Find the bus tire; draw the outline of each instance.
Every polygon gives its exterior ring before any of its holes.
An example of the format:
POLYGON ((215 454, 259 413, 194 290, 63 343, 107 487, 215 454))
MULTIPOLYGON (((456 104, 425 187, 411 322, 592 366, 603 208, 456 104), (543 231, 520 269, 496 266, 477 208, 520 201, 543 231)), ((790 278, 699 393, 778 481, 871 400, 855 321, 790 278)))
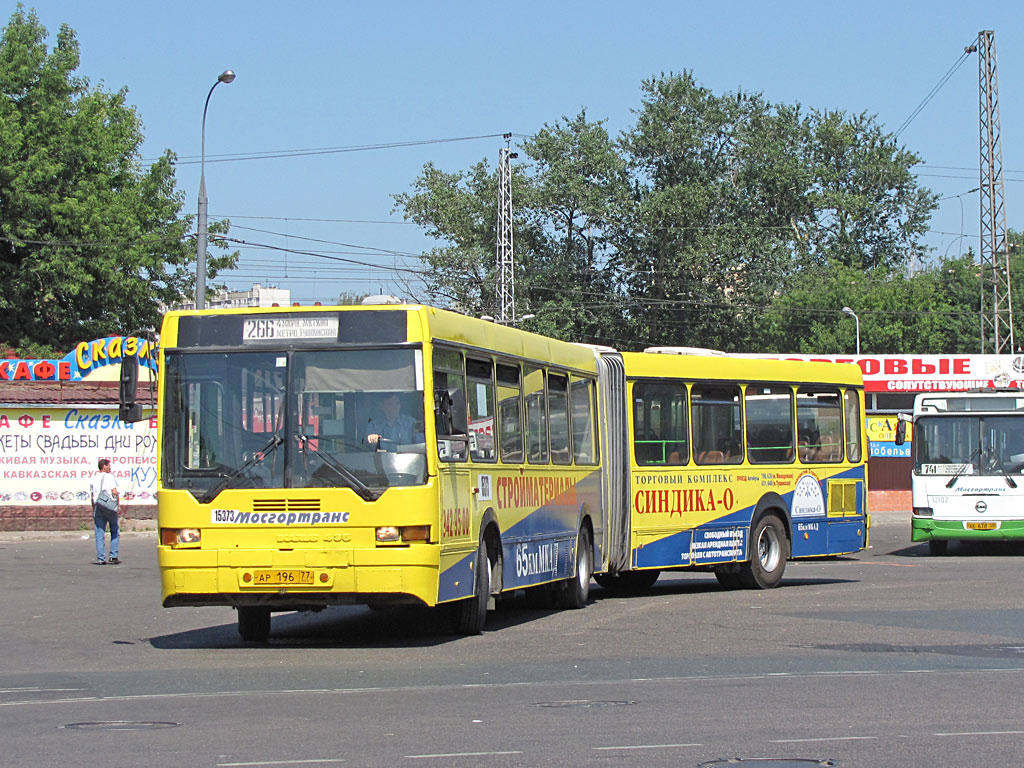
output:
POLYGON ((474 593, 472 597, 459 601, 454 607, 454 629, 457 634, 466 635, 477 635, 482 633, 486 622, 488 604, 490 599, 491 577, 491 566, 486 542, 481 540, 476 554, 474 587, 474 593))
POLYGON ((943 556, 947 554, 949 541, 944 539, 932 539, 928 541, 929 550, 929 554, 933 556, 943 556))
POLYGON ((750 560, 741 565, 739 575, 743 586, 749 589, 768 589, 776 587, 783 575, 789 554, 789 542, 782 522, 776 515, 768 514, 759 519, 751 532, 750 541, 750 560))
POLYGON ((720 586, 727 590, 735 590, 743 588, 744 583, 739 572, 734 570, 719 569, 715 569, 714 573, 720 586))
POLYGON ((599 574, 594 576, 595 581, 604 589, 615 594, 635 594, 645 592, 651 588, 660 575, 660 570, 656 569, 648 570, 626 571, 615 574, 599 574))
POLYGON ((265 642, 269 635, 271 623, 271 609, 258 606, 237 606, 238 632, 242 639, 247 642, 265 642))
POLYGON ((588 526, 584 525, 580 528, 576 545, 576 572, 573 578, 568 579, 564 588, 558 592, 558 607, 568 609, 580 609, 585 607, 589 598, 590 582, 593 575, 593 550, 588 526))

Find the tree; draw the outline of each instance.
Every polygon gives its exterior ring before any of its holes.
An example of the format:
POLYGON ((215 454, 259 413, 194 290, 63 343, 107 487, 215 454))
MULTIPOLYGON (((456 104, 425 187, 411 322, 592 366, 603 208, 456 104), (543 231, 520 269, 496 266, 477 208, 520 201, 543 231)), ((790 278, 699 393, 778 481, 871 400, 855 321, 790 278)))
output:
MULTIPOLYGON (((760 93, 712 93, 687 72, 644 80, 634 125, 613 140, 600 121, 589 120, 585 112, 544 127, 520 146, 521 162, 515 166, 513 202, 516 223, 517 295, 536 316, 530 326, 551 335, 632 349, 653 344, 715 347, 731 351, 795 351, 794 344, 818 344, 820 353, 845 345, 847 330, 840 309, 860 295, 879 304, 879 331, 910 290, 902 272, 923 250, 920 242, 937 199, 909 171, 920 158, 899 146, 870 116, 802 109, 800 105, 770 104, 760 93)), ((426 255, 431 296, 448 298, 470 312, 493 305, 496 181, 484 162, 465 173, 443 173, 429 164, 414 184, 414 193, 395 196, 399 209, 445 244, 426 255)), ((886 343, 904 344, 909 335, 886 326, 886 343)))
MULTIPOLYGON (((19 5, 0 36, 0 278, 6 287, 0 298, 0 343, 8 343, 29 356, 57 354, 83 339, 136 332, 155 327, 160 317, 159 303, 176 304, 193 291, 195 242, 187 237, 192 218, 180 216, 184 196, 175 187, 172 152, 168 151, 147 169, 141 168, 141 119, 127 101, 127 89, 111 92, 91 87, 87 78, 75 74, 80 62, 79 46, 73 30, 62 24, 52 51, 46 47, 47 32, 33 12, 27 12, 19 5)), ((238 254, 212 256, 208 261, 209 276, 235 263, 238 254)), ((211 233, 226 232, 226 223, 213 223, 211 233)))

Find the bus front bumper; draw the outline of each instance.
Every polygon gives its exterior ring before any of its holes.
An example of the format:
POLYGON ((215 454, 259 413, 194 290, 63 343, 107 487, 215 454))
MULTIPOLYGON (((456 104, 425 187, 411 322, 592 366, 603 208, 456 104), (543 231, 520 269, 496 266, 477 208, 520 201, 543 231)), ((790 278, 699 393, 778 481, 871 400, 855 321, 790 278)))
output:
POLYGON ((229 605, 261 605, 284 610, 294 610, 332 605, 389 604, 435 604, 437 600, 438 566, 436 549, 425 547, 375 548, 367 549, 268 551, 264 550, 176 550, 161 546, 158 550, 164 606, 229 605))
POLYGON ((934 540, 1007 540, 1024 539, 1024 521, 997 521, 983 520, 961 521, 936 520, 926 517, 911 517, 911 537, 914 542, 934 540))

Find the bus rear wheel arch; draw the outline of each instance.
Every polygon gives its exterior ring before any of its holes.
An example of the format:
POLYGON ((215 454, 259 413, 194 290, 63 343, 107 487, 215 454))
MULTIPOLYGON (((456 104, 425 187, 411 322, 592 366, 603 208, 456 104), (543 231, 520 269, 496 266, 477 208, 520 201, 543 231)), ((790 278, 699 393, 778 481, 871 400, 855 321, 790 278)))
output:
POLYGON ((776 513, 772 512, 762 515, 752 527, 750 535, 749 553, 750 559, 740 566, 739 576, 743 586, 749 589, 772 589, 781 581, 790 552, 790 543, 784 523, 776 513))

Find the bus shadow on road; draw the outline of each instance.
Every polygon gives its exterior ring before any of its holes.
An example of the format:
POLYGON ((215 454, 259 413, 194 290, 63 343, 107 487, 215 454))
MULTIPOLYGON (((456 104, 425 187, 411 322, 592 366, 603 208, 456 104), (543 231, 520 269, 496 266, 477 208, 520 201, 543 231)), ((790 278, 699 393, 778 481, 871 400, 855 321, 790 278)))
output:
MULTIPOLYGON (((391 607, 374 610, 361 607, 329 607, 319 612, 288 612, 272 614, 271 633, 266 643, 251 643, 241 640, 234 622, 150 638, 150 643, 154 648, 164 650, 199 649, 206 650, 269 647, 344 648, 421 648, 447 644, 465 638, 452 631, 449 609, 408 606, 391 607)), ((485 632, 530 622, 554 612, 546 609, 523 608, 500 601, 498 610, 489 613, 485 632)))
POLYGON ((1003 557, 1024 556, 1024 542, 1018 541, 949 541, 947 553, 943 555, 932 555, 929 551, 929 546, 927 542, 917 543, 888 553, 897 556, 932 559, 940 561, 945 558, 958 557, 982 557, 986 556, 1003 557))

